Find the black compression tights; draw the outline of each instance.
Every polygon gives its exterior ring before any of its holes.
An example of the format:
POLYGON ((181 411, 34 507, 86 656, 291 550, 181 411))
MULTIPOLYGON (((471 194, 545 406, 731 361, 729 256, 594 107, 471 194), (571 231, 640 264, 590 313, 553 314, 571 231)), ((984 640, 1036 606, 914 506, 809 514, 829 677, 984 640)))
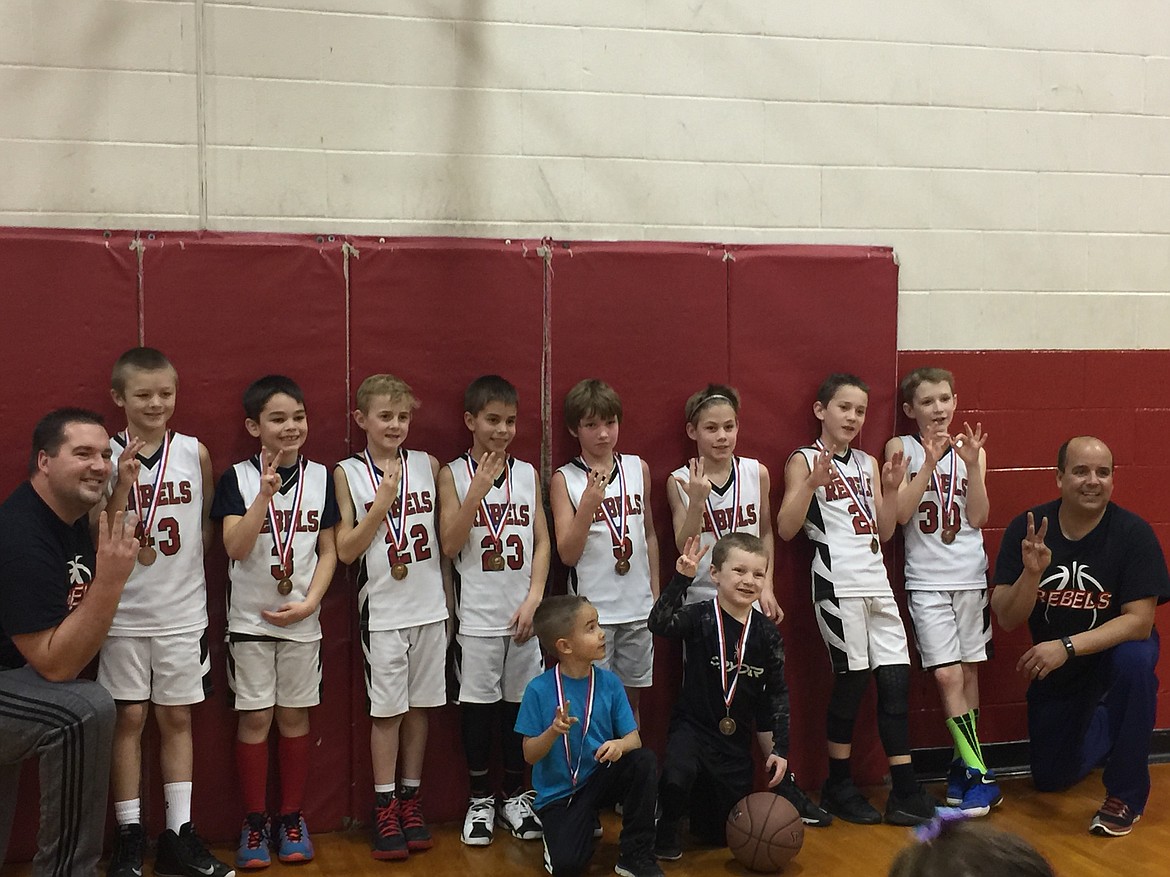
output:
POLYGON ((856 716, 870 676, 870 670, 861 670, 835 674, 833 687, 828 707, 827 726, 827 736, 830 743, 851 744, 856 716))

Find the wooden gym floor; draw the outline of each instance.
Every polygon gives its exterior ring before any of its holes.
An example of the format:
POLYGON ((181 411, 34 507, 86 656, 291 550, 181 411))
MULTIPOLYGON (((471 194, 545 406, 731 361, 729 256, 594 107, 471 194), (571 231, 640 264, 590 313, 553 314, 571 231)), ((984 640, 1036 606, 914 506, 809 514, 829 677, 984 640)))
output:
MULTIPOLYGON (((1066 793, 1041 795, 1033 790, 1026 779, 1004 780, 1005 802, 988 817, 991 823, 1024 836, 1047 857, 1060 877, 1097 877, 1114 874, 1164 874, 1170 845, 1170 765, 1153 765, 1153 789, 1146 815, 1127 838, 1100 838, 1087 834, 1088 822, 1104 798, 1099 771, 1066 793)), ((498 832, 494 843, 488 848, 467 848, 458 839, 459 825, 432 826, 437 846, 404 862, 375 862, 370 856, 366 832, 358 831, 314 835, 317 857, 312 863, 290 866, 275 861, 267 873, 277 877, 315 877, 340 874, 368 877, 396 874, 435 877, 500 877, 519 874, 544 874, 541 843, 520 841, 498 832)), ((910 840, 910 830, 888 826, 857 826, 837 821, 827 829, 807 829, 802 853, 784 869, 784 877, 818 877, 822 875, 884 875, 895 853, 910 840)), ((751 874, 736 863, 726 849, 687 849, 681 861, 661 863, 666 876, 695 877, 751 874)), ((613 874, 621 818, 608 812, 602 816, 606 835, 599 843, 589 874, 613 874)), ((30 865, 11 865, 0 868, 0 877, 31 877, 30 865)), ((230 864, 235 850, 217 844, 215 851, 230 864)), ((884 803, 885 791, 872 789, 871 800, 880 810, 884 803)))

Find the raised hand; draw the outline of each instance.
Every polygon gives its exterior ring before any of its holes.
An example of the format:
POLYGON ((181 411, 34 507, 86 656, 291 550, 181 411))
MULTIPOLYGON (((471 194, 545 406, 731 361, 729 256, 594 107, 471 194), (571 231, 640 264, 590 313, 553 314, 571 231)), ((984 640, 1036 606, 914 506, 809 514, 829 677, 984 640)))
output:
POLYGON ((122 484, 131 485, 137 483, 141 469, 141 463, 137 456, 145 446, 145 440, 136 437, 130 439, 119 457, 117 465, 117 481, 122 484))
POLYGON ((712 485, 709 479, 704 475, 704 460, 700 458, 691 458, 688 473, 688 479, 685 488, 689 504, 704 504, 712 489, 712 485))
POLYGON ((698 563, 711 547, 702 543, 701 537, 697 535, 689 537, 684 545, 683 553, 679 557, 676 563, 676 569, 678 573, 689 578, 693 578, 697 570, 698 563))
POLYGON ((399 457, 395 456, 384 472, 374 498, 373 507, 383 510, 383 514, 390 509, 398 496, 401 477, 401 461, 399 457))
POLYGON ((493 486, 495 481, 504 470, 506 463, 506 454, 495 451, 488 451, 480 459, 476 470, 469 486, 468 495, 475 498, 477 502, 483 499, 493 486))
POLYGON ((922 443, 925 455, 925 461, 924 468, 929 468, 935 466, 945 453, 953 441, 947 433, 933 433, 922 437, 922 443))
POLYGON ((141 546, 136 531, 140 517, 132 512, 116 511, 111 519, 107 511, 102 511, 99 517, 95 575, 109 576, 110 580, 120 585, 124 584, 134 569, 138 551, 141 546))
POLYGON ((283 483, 282 479, 277 470, 276 465, 279 454, 270 457, 265 449, 261 447, 260 458, 260 464, 261 472, 259 492, 261 497, 266 501, 271 499, 280 489, 283 483))
POLYGON ((581 507, 595 511, 599 508, 604 498, 605 492, 609 482, 609 473, 597 468, 589 470, 587 484, 583 492, 580 504, 581 507))
POLYGON ((807 482, 812 489, 827 487, 834 478, 832 455, 826 450, 822 450, 816 457, 810 469, 807 482))
POLYGON ((1045 571, 1051 562, 1052 553, 1044 541, 1048 527, 1048 519, 1043 517, 1038 531, 1035 527, 1033 512, 1027 512, 1027 530, 1026 535, 1021 544, 1022 560, 1026 571, 1039 575, 1045 571))
POLYGON ((981 422, 977 422, 974 431, 968 423, 964 423, 964 432, 953 440, 953 444, 959 456, 969 468, 978 464, 980 452, 984 446, 988 435, 983 432, 981 422))
POLYGON ((883 464, 881 474, 883 494, 896 493, 905 480, 908 464, 908 459, 903 451, 897 451, 892 457, 883 464))
POLYGON ((557 734, 563 735, 568 733, 572 725, 580 721, 575 717, 569 715, 570 701, 566 700, 563 707, 558 705, 554 717, 551 727, 557 734))

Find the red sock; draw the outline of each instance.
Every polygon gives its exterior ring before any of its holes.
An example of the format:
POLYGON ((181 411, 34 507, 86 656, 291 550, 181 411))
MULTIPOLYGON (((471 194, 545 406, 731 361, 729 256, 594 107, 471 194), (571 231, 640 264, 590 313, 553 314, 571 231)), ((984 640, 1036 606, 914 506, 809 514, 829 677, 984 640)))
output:
POLYGON ((245 812, 266 812, 266 800, 269 752, 267 740, 259 743, 251 744, 236 740, 236 755, 237 769, 242 793, 245 812))
POLYGON ((297 737, 280 737, 278 750, 281 784, 281 815, 301 811, 307 780, 310 744, 308 734, 297 737))

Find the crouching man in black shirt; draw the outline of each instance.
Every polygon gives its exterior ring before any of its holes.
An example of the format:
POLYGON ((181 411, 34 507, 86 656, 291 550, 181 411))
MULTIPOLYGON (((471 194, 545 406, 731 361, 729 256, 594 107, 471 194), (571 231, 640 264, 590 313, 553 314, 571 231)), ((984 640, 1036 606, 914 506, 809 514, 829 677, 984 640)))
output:
POLYGON ((1170 584, 1163 552, 1148 522, 1110 502, 1113 486, 1113 457, 1101 440, 1083 435, 1068 441, 1058 451, 1057 482, 1062 497, 1018 516, 1005 530, 996 567, 991 605, 1001 625, 1009 631, 1027 620, 1034 645, 1021 657, 1016 668, 1030 680, 1027 695, 1033 781, 1038 789, 1049 792, 1068 788, 1103 763, 1106 800, 1089 824, 1091 833, 1107 836, 1127 835, 1144 810, 1150 788, 1148 761, 1156 708, 1159 639, 1154 626, 1155 606, 1170 598, 1170 584))
POLYGON ((0 507, 0 863, 4 860, 14 812, 21 761, 34 756, 40 757, 41 815, 34 874, 95 875, 101 851, 115 710, 111 696, 96 682, 75 679, 101 648, 138 550, 135 516, 119 512, 109 521, 103 511, 92 534, 88 514, 102 501, 111 470, 109 438, 99 415, 79 409, 60 409, 49 414, 35 427, 29 477, 0 507))

